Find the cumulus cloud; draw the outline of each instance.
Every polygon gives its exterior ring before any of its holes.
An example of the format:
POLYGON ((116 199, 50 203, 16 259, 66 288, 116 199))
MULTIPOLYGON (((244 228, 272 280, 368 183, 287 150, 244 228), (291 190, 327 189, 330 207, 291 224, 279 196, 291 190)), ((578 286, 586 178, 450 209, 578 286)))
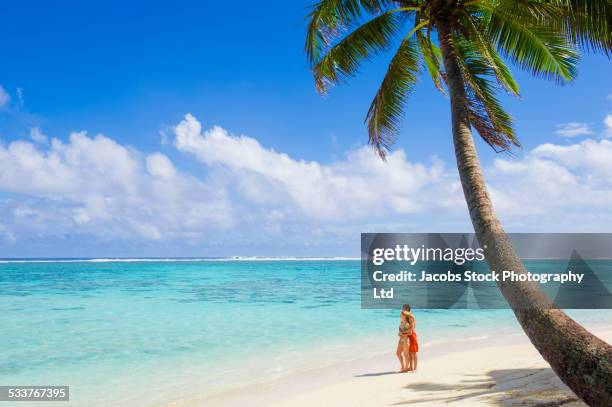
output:
POLYGON ((42 144, 47 143, 48 139, 48 137, 44 134, 42 132, 38 127, 34 127, 32 128, 31 128, 29 133, 32 140, 37 143, 41 143, 42 144))
POLYGON ((164 154, 159 153, 155 153, 150 155, 146 157, 146 165, 148 173, 153 176, 158 177, 164 179, 171 179, 175 177, 177 173, 176 169, 172 163, 164 154))
MULTIPOLYGON (((347 219, 371 222, 390 225, 407 220, 402 226, 414 231, 415 219, 425 219, 424 226, 429 231, 436 220, 445 219, 435 227, 452 228, 459 224, 463 230, 469 229, 461 189, 454 167, 446 167, 437 159, 428 164, 410 161, 402 149, 393 152, 386 163, 379 160, 367 146, 348 151, 343 159, 324 165, 317 162, 298 160, 263 146, 254 138, 232 135, 219 126, 205 131, 197 119, 189 115, 175 127, 175 146, 208 166, 225 168, 244 197, 260 204, 275 204, 282 211, 292 208, 311 219, 322 219, 337 223, 347 219)), ((510 230, 545 230, 602 230, 601 219, 612 219, 612 160, 612 141, 588 139, 572 145, 543 144, 519 157, 499 157, 484 169, 495 204, 510 230)))
MULTIPOLYGON (((353 245, 359 233, 365 231, 465 231, 471 229, 455 167, 435 158, 424 161, 411 159, 401 148, 389 154, 387 162, 383 162, 366 146, 349 150, 340 158, 327 163, 296 158, 263 145, 253 137, 233 135, 219 125, 206 129, 192 114, 187 116, 168 131, 169 140, 187 161, 192 157, 193 162, 183 166, 162 152, 144 153, 103 135, 91 136, 84 132, 73 132, 66 141, 46 138, 43 133, 31 132, 32 141, 19 140, 0 146, 0 190, 4 192, 0 205, 0 240, 16 246, 27 236, 92 236, 107 242, 159 242, 164 245, 177 241, 183 246, 222 245, 227 241, 243 248, 252 242, 268 242, 268 247, 294 241, 297 247, 308 247, 320 242, 348 242, 353 245)), ((612 221, 612 143, 610 139, 586 139, 569 145, 542 144, 518 157, 499 156, 484 168, 494 202, 509 231, 599 231, 612 221)))
POLYGON ((261 203, 280 204, 284 207, 290 207, 313 219, 340 220, 395 214, 407 214, 438 210, 442 208, 461 207, 460 190, 455 180, 446 176, 442 161, 435 160, 428 164, 410 162, 402 149, 390 154, 386 163, 380 160, 368 146, 347 152, 343 160, 324 165, 314 161, 297 160, 283 153, 264 147, 255 139, 245 136, 235 136, 217 126, 203 132, 200 122, 190 114, 175 127, 175 146, 181 151, 192 154, 208 166, 220 166, 232 174, 237 183, 238 190, 247 198, 261 203))
POLYGON ((49 149, 43 149, 32 143, 24 141, 15 141, 6 146, 0 146, 0 190, 36 198, 27 205, 21 205, 13 211, 15 221, 23 225, 27 221, 52 231, 64 228, 69 232, 76 232, 112 238, 124 239, 134 237, 149 239, 173 238, 214 229, 232 227, 234 222, 233 209, 223 189, 203 183, 191 175, 178 172, 167 157, 160 153, 145 156, 102 135, 90 137, 84 132, 72 133, 67 144, 53 138, 49 149))
POLYGON ((604 139, 599 141, 588 139, 576 144, 565 146, 561 146, 549 143, 543 144, 537 147, 532 151, 531 155, 536 158, 549 160, 557 163, 570 171, 574 171, 586 176, 593 182, 609 183, 611 181, 612 169, 612 141, 604 139))
POLYGON ((11 98, 8 92, 0 85, 0 109, 7 107, 10 102, 11 98))
POLYGON ((572 137, 595 134, 586 123, 574 122, 568 122, 570 123, 565 123, 557 125, 557 129, 555 133, 556 134, 562 137, 572 137))
POLYGON ((604 119, 604 121, 603 121, 606 128, 605 133, 607 136, 612 137, 612 114, 608 114, 604 119))
POLYGON ((493 166, 489 170, 491 191, 497 207, 505 219, 520 228, 531 230, 591 231, 605 231, 606 226, 612 219, 612 142, 605 139, 599 141, 588 139, 576 144, 563 146, 549 143, 540 145, 520 159, 499 158, 494 161, 493 166))

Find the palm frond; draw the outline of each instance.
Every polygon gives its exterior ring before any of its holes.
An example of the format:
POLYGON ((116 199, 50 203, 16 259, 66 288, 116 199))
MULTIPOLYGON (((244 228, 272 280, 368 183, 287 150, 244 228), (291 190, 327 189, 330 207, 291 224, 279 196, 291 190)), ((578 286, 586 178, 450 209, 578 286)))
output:
POLYGON ((513 145, 521 146, 514 131, 512 118, 502 107, 495 95, 496 90, 495 73, 487 61, 478 51, 473 42, 462 39, 455 39, 454 43, 457 52, 459 65, 466 85, 466 92, 470 122, 485 142, 497 151, 509 151, 513 145))
POLYGON ((565 32, 572 38, 574 42, 580 45, 582 49, 598 52, 603 52, 609 56, 612 54, 612 1, 608 0, 556 0, 560 3, 566 3, 567 11, 566 16, 561 21, 565 32))
POLYGON ((510 93, 515 95, 519 95, 519 88, 510 70, 496 50, 491 44, 486 37, 486 27, 476 21, 469 14, 464 13, 462 21, 465 23, 464 27, 469 35, 466 39, 471 41, 479 53, 487 62, 495 74, 498 82, 510 93))
POLYGON ((306 54, 311 66, 316 64, 332 42, 346 26, 357 22, 365 15, 377 14, 386 9, 394 3, 392 0, 322 0, 312 6, 311 11, 307 16, 308 22, 305 47, 306 54))
POLYGON ((511 59, 520 67, 529 71, 534 75, 559 81, 570 81, 576 78, 578 58, 576 51, 563 32, 550 25, 543 24, 536 19, 525 16, 517 17, 504 7, 490 6, 484 3, 478 3, 485 13, 488 40, 492 42, 502 53, 511 59))
POLYGON ((518 18, 522 18, 526 15, 536 19, 541 23, 564 33, 570 41, 586 51, 602 52, 608 56, 612 55, 612 1, 608 0, 499 0, 498 8, 510 12, 518 18))
POLYGON ((518 18, 531 18, 541 22, 549 22, 554 19, 560 19, 566 12, 557 3, 565 0, 497 0, 497 5, 498 9, 513 13, 518 18))
POLYGON ((438 47, 431 42, 430 38, 421 31, 417 31, 416 34, 417 42, 422 55, 424 63, 436 88, 443 94, 445 95, 446 93, 443 87, 444 79, 441 69, 442 61, 442 56, 438 47))
POLYGON ((329 86, 336 84, 342 80, 355 74, 363 60, 367 59, 387 49, 395 38, 401 31, 402 16, 395 13, 388 12, 374 18, 368 22, 362 25, 345 37, 330 49, 313 68, 316 87, 321 93, 325 93, 329 86))
POLYGON ((386 74, 376 95, 371 104, 366 117, 370 143, 381 157, 385 159, 387 151, 394 142, 399 131, 399 127, 403 112, 403 107, 407 96, 412 92, 417 81, 419 70, 419 55, 415 37, 409 34, 402 42, 390 63, 386 74))

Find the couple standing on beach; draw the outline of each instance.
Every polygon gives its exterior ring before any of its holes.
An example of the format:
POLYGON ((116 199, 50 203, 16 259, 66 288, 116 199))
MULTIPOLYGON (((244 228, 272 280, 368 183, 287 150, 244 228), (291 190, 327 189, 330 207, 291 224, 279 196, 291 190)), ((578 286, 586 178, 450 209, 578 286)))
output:
POLYGON ((417 362, 418 344, 416 332, 416 320, 408 304, 404 304, 400 315, 399 338, 396 354, 400 362, 400 373, 409 372, 415 372, 417 368, 417 362))

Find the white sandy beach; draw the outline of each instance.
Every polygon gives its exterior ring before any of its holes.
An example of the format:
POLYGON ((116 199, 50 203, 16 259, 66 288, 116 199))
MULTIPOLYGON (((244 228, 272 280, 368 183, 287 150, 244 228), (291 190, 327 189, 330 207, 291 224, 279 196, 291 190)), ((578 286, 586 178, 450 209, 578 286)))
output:
MULTIPOLYGON (((415 373, 396 374, 397 364, 395 355, 391 353, 372 358, 343 363, 293 375, 280 380, 245 387, 201 399, 185 400, 167 405, 175 407, 226 406, 311 407, 315 406, 346 407, 407 406, 437 406, 442 405, 465 406, 584 406, 555 375, 522 333, 507 336, 467 339, 458 338, 455 342, 421 348, 419 372, 415 373)), ((588 327, 595 333, 609 343, 612 339, 612 330, 608 327, 588 327)))

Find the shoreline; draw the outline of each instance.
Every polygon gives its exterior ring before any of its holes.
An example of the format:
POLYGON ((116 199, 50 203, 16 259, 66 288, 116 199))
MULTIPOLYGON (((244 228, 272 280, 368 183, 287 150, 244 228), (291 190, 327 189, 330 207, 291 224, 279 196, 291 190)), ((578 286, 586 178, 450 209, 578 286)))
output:
MULTIPOLYGON (((477 337, 434 344, 428 347, 423 347, 419 353, 419 372, 397 374, 398 363, 393 351, 381 354, 297 372, 278 379, 248 384, 206 395, 156 405, 156 407, 201 407, 205 406, 226 407, 240 405, 277 407, 288 406, 368 406, 409 405, 434 406, 450 402, 454 405, 489 405, 494 402, 498 405, 510 405, 520 403, 535 405, 539 403, 562 402, 564 406, 584 406, 555 375, 521 331, 497 337, 477 337)), ((602 326, 589 326, 590 330, 609 343, 612 339, 612 329, 602 326)))

